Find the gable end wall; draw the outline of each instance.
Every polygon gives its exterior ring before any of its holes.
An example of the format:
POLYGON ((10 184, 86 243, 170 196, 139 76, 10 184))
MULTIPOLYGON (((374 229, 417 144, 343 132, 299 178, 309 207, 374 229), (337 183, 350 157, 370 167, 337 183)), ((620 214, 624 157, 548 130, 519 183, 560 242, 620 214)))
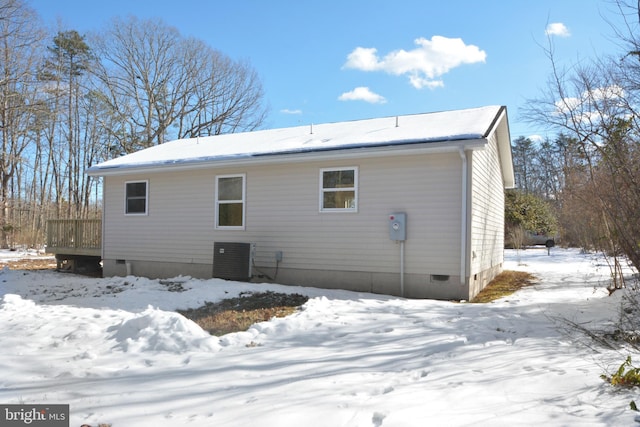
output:
POLYGON ((504 255, 504 188, 496 137, 495 134, 489 139, 486 149, 472 152, 472 173, 471 210, 471 226, 469 288, 470 294, 469 298, 473 298, 490 281, 502 270, 504 255))

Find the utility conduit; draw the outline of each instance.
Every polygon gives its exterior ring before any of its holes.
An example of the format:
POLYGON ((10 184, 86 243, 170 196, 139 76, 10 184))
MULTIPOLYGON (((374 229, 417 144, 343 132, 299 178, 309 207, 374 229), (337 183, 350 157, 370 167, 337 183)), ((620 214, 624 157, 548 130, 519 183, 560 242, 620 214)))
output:
POLYGON ((466 152, 463 147, 459 147, 459 154, 462 160, 462 166, 461 209, 461 237, 460 260, 460 283, 464 285, 466 281, 466 252, 467 240, 466 236, 467 222, 467 193, 468 189, 467 180, 468 172, 466 152))

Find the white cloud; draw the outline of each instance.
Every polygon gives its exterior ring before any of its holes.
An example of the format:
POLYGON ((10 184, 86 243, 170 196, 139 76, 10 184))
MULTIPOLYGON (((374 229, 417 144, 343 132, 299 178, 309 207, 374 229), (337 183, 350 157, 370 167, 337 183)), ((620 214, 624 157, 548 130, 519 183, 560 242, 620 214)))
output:
POLYGON ((545 34, 549 36, 569 37, 571 35, 567 27, 562 23, 557 22, 559 23, 552 23, 548 24, 545 30, 545 34))
POLYGON ((298 115, 302 114, 302 110, 298 109, 293 110, 287 109, 283 109, 279 111, 284 114, 297 115, 298 115))
POLYGON ((338 98, 338 100, 343 101, 363 101, 375 104, 382 104, 387 102, 384 97, 371 91, 368 87, 358 87, 349 92, 342 93, 338 98))
MULTIPOLYGON (((556 102, 556 111, 559 113, 565 113, 579 111, 590 111, 595 106, 600 103, 604 103, 610 106, 618 105, 625 106, 624 102, 625 92, 621 86, 615 85, 604 87, 598 87, 582 92, 579 97, 566 97, 556 102)), ((604 108, 599 109, 604 110, 604 108)))
POLYGON ((419 38, 414 41, 416 48, 408 51, 402 49, 393 51, 380 58, 376 48, 368 48, 358 47, 349 54, 343 68, 349 68, 364 71, 381 71, 394 75, 408 75, 410 83, 418 89, 426 87, 431 88, 440 87, 444 85, 440 77, 459 65, 482 62, 486 62, 486 52, 473 45, 466 45, 461 38, 449 38, 435 35, 430 40, 423 38, 419 38))
POLYGON ((533 134, 527 137, 527 138, 533 142, 536 143, 540 143, 544 141, 544 139, 541 135, 535 134, 533 134))
POLYGON ((555 102, 555 115, 567 117, 574 122, 583 123, 597 123, 608 118, 611 113, 615 114, 616 111, 625 111, 628 109, 625 101, 625 92, 623 88, 617 85, 611 85, 612 86, 594 88, 583 92, 575 97, 566 97, 555 102))

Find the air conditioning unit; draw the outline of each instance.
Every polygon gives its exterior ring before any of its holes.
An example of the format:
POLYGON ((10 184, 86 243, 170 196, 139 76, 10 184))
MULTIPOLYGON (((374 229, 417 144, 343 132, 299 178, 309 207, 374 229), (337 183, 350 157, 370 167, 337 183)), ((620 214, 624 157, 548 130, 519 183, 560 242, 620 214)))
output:
POLYGON ((213 277, 229 280, 238 281, 249 281, 252 275, 251 266, 252 262, 252 252, 250 243, 229 242, 214 242, 213 271, 213 277))

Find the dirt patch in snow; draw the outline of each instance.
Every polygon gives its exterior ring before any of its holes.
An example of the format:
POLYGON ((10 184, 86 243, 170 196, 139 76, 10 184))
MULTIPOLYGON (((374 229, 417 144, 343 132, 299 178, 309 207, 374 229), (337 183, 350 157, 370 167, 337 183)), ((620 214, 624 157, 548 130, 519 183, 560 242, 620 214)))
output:
POLYGON ((218 336, 234 332, 245 331, 255 323, 269 320, 274 317, 284 317, 294 313, 304 304, 308 301, 308 297, 298 294, 290 294, 271 292, 262 292, 258 293, 243 293, 239 297, 226 299, 215 303, 208 302, 199 308, 184 310, 176 310, 182 315, 192 320, 209 333, 218 336))
POLYGON ((490 282, 471 302, 474 303, 487 303, 510 295, 526 286, 530 286, 536 283, 537 281, 536 277, 529 273, 520 271, 505 270, 490 282))
POLYGON ((8 266, 9 269, 14 270, 54 270, 56 267, 56 262, 55 258, 51 257, 44 257, 40 258, 26 258, 18 260, 4 260, 0 261, 0 269, 8 266))

